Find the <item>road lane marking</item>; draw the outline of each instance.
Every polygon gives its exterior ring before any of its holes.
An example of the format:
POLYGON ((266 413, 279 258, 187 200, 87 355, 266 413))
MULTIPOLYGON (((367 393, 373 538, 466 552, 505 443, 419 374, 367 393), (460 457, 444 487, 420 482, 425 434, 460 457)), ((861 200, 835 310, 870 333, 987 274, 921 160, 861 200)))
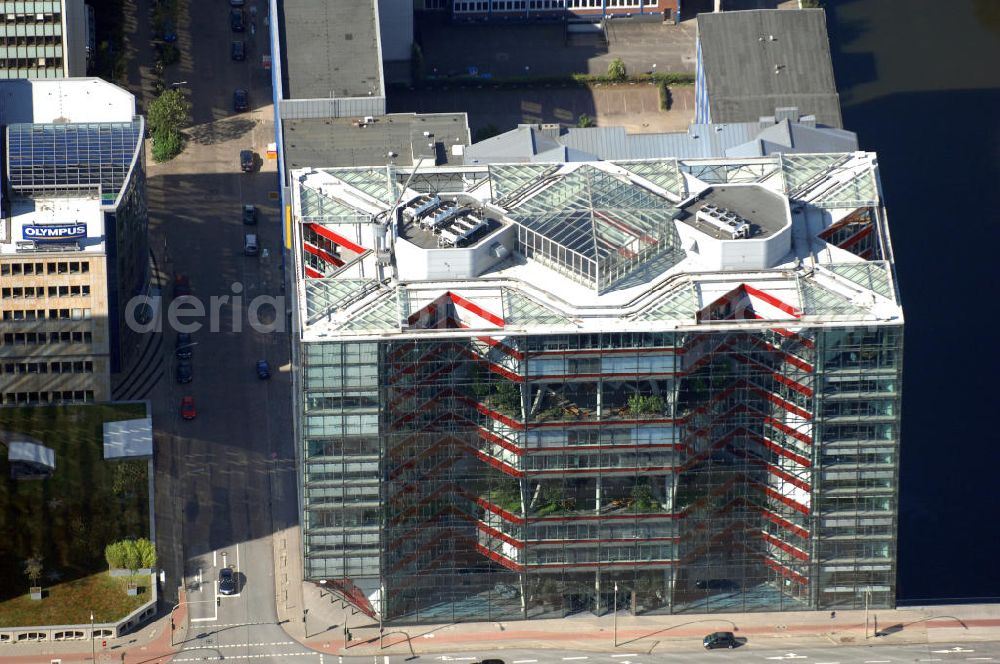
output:
POLYGON ((965 659, 972 661, 976 660, 985 661, 991 660, 994 658, 990 657, 969 657, 965 659))
POLYGON ((891 660, 865 660, 864 664, 891 664, 891 660))
MULTIPOLYGON (((298 643, 290 640, 285 642, 257 643, 223 644, 210 646, 210 648, 236 648, 279 646, 288 645, 295 645, 298 643)), ((183 649, 184 651, 205 649, 209 646, 191 646, 183 649)))
POLYGON ((636 654, 614 654, 610 656, 614 658, 635 657, 639 656, 636 654))
POLYGON ((575 656, 573 657, 563 657, 562 659, 565 661, 581 660, 585 660, 589 658, 586 656, 575 656))

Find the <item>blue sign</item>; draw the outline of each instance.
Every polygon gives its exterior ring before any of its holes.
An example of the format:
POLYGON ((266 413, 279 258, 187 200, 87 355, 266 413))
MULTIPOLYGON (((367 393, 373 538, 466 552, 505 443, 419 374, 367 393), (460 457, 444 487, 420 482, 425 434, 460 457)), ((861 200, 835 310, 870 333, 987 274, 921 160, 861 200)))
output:
POLYGON ((48 224, 44 225, 34 224, 22 226, 22 235, 24 240, 32 240, 38 242, 63 242, 84 239, 87 235, 87 227, 85 223, 75 223, 71 224, 48 224))

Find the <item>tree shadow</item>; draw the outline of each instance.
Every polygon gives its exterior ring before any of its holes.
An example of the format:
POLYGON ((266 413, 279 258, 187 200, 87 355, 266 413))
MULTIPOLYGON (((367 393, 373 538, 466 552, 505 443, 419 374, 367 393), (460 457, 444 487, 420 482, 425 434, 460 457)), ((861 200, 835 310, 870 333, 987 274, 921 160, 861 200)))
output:
POLYGON ((228 120, 197 125, 186 129, 185 133, 190 140, 201 145, 211 145, 236 139, 252 131, 255 123, 248 119, 238 118, 228 120))

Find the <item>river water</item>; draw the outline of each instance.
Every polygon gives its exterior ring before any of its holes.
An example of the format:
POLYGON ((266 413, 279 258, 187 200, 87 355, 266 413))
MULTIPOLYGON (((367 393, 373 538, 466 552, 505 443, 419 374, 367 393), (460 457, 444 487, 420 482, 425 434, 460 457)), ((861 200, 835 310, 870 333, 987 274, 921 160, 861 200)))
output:
POLYGON ((1000 364, 998 360, 1000 272, 1000 0, 827 0, 828 22, 845 127, 858 133, 862 149, 877 151, 906 319, 899 553, 899 602, 913 604, 930 600, 1000 598, 1000 364))

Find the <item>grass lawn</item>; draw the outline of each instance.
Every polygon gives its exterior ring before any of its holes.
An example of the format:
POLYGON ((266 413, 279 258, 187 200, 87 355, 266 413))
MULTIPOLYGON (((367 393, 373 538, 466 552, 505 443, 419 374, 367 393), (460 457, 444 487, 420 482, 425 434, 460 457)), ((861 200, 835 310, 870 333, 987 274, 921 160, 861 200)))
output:
POLYGON ((20 596, 0 602, 0 624, 11 626, 78 624, 89 623, 92 610, 97 624, 118 620, 151 599, 150 585, 153 577, 135 577, 140 589, 138 596, 128 596, 126 590, 128 577, 112 577, 105 570, 91 575, 47 587, 44 600, 32 600, 27 592, 20 596))
MULTIPOLYGON (((55 472, 49 480, 11 480, 6 448, 0 444, 0 563, 0 624, 12 624, 12 619, 5 612, 10 602, 28 591, 29 581, 24 574, 24 561, 37 552, 43 559, 43 571, 39 584, 51 594, 49 599, 32 602, 25 597, 43 623, 55 596, 62 596, 61 587, 108 569, 102 553, 107 543, 130 536, 145 537, 149 536, 148 491, 146 461, 103 461, 103 422, 145 417, 144 404, 124 405, 63 406, 28 408, 0 408, 0 432, 21 433, 39 440, 55 452, 55 472)), ((120 609, 112 611, 116 617, 126 616, 136 598, 128 598, 123 591, 118 596, 120 609)))

